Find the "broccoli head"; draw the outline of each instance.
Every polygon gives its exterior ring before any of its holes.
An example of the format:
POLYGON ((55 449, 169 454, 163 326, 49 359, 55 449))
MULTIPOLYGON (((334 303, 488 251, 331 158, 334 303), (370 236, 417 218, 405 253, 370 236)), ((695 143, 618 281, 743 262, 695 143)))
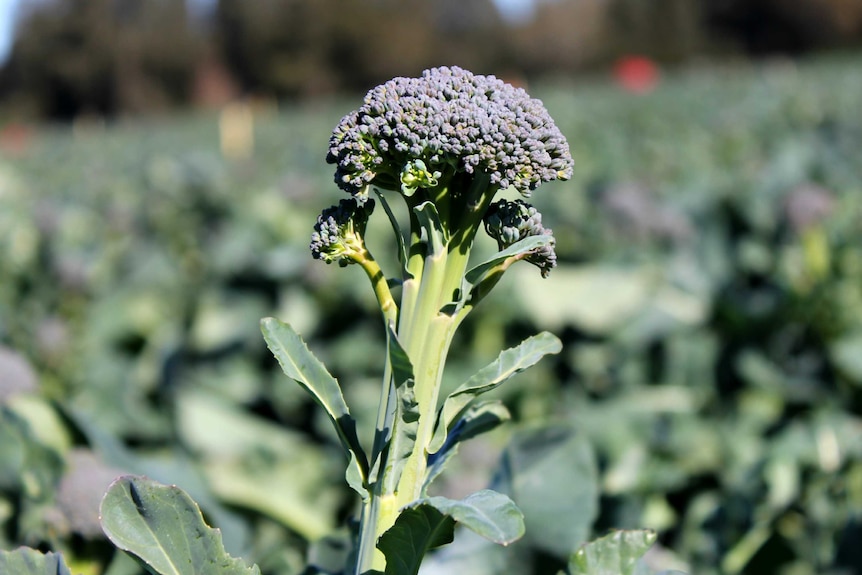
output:
MULTIPOLYGON (((417 189, 444 186, 455 176, 484 174, 496 189, 515 188, 525 197, 543 182, 570 179, 572 171, 572 160, 567 142, 540 101, 530 97, 526 92, 492 76, 476 75, 457 67, 440 67, 425 71, 420 78, 395 78, 369 91, 361 107, 345 116, 334 130, 330 140, 327 162, 336 165, 335 181, 339 187, 362 200, 368 196, 368 185, 399 191, 410 197, 417 189)), ((449 193, 459 193, 456 186, 449 193)))
POLYGON ((352 198, 339 201, 338 205, 325 209, 318 218, 311 239, 310 248, 314 258, 330 263, 336 262, 343 267, 366 258, 367 254, 364 241, 364 235, 369 217, 374 207, 374 200, 369 200, 361 204, 352 198))
MULTIPOLYGON (((502 250, 527 237, 545 235, 552 236, 552 230, 545 228, 542 224, 542 215, 531 205, 521 200, 510 201, 500 200, 490 206, 484 218, 486 232, 497 241, 498 249, 502 250)), ((543 246, 526 255, 525 260, 540 268, 542 277, 547 277, 556 264, 555 244, 553 240, 548 244, 543 246)))

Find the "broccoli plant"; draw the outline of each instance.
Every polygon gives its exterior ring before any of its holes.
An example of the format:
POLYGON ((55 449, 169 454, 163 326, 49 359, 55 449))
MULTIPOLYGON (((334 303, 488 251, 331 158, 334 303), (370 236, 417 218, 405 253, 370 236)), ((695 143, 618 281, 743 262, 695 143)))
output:
MULTIPOLYGON (((501 191, 513 189, 526 198, 543 183, 571 178, 573 161, 566 141, 540 101, 492 76, 475 75, 457 67, 428 69, 420 78, 396 78, 369 91, 361 107, 345 116, 332 132, 327 161, 335 166, 335 183, 350 196, 322 212, 313 228, 310 247, 313 258, 345 267, 357 264, 367 275, 379 307, 388 350, 382 361, 379 405, 372 445, 363 445, 339 384, 290 325, 272 317, 261 320, 264 338, 286 374, 307 390, 327 414, 345 453, 347 482, 362 500, 345 566, 325 571, 354 575, 415 575, 427 551, 453 541, 456 522, 501 546, 517 540, 524 532, 524 516, 508 495, 485 489, 458 501, 430 494, 429 487, 463 442, 506 421, 510 416, 501 402, 478 397, 562 347, 558 338, 542 332, 505 351, 444 398, 440 397, 443 372, 455 331, 514 263, 525 260, 546 277, 556 265, 553 234, 542 223, 541 213, 522 199, 497 198, 501 191), (378 205, 391 225, 397 258, 386 271, 374 258, 366 241, 367 223, 378 205), (470 261, 475 240, 482 229, 496 242, 497 252, 480 261, 470 261)), ((164 486, 143 477, 125 476, 114 482, 101 504, 101 525, 110 539, 158 574, 253 575, 261 571, 227 555, 216 532, 206 525, 194 501, 176 487, 164 486)), ((630 573, 634 562, 655 537, 645 531, 602 539, 572 555, 569 573, 630 573)), ((0 556, 1 563, 32 559, 0 556)))
MULTIPOLYGON (((502 494, 484 491, 457 503, 428 495, 428 487, 459 442, 506 419, 505 409, 497 403, 473 401, 478 395, 561 347, 551 334, 541 334, 508 351, 441 403, 439 396, 447 352, 458 327, 513 263, 523 260, 536 265, 545 277, 556 264, 552 232, 542 226, 540 213, 524 201, 494 200, 499 191, 512 187, 525 197, 545 182, 568 179, 572 173, 572 161, 567 142, 540 101, 494 77, 475 75, 463 69, 442 67, 426 71, 420 78, 397 78, 369 91, 362 106, 342 119, 331 136, 327 161, 335 165, 335 183, 352 197, 321 213, 311 240, 313 257, 342 265, 357 264, 368 274, 381 311, 388 344, 374 441, 368 454, 357 445, 345 405, 330 413, 351 459, 350 481, 362 498, 355 572, 381 571, 394 561, 408 561, 395 549, 399 537, 415 538, 417 521, 433 526, 422 546, 450 537, 451 524, 456 520, 503 545, 517 539, 524 527, 516 506, 502 494), (374 194, 391 221, 399 256, 398 269, 382 271, 363 240, 367 221, 375 205, 374 194), (475 236, 483 227, 500 248, 489 260, 469 267, 475 236), (406 208, 406 218, 396 218, 396 209, 406 208), (398 221, 410 222, 404 230, 398 221)), ((291 328, 269 318, 263 324, 267 341, 290 375, 296 377, 282 341, 291 328)))

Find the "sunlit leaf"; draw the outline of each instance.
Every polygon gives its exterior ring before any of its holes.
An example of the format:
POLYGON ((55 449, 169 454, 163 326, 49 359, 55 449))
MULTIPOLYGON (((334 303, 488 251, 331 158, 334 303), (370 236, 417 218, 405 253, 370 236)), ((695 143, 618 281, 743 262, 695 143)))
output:
POLYGON ((634 530, 632 531, 617 531, 586 544, 575 552, 571 557, 569 563, 569 575, 632 575, 638 560, 652 545, 656 539, 655 532, 647 530, 634 530))
POLYGON ((102 526, 109 539, 119 548, 132 554, 159 575, 260 575, 258 566, 247 567, 242 560, 230 557, 224 549, 219 531, 206 525, 197 504, 184 492, 176 486, 166 486, 144 477, 124 476, 113 483, 103 499, 100 510, 102 526))
MULTIPOLYGON (((196 391, 186 391, 177 396, 176 404, 180 437, 186 446, 194 450, 205 476, 205 482, 218 499, 231 505, 255 510, 282 523, 312 541, 327 534, 335 527, 333 518, 341 501, 337 480, 338 459, 330 449, 323 449, 306 435, 251 414, 216 396, 196 391)), ((209 514, 211 507, 195 495, 209 514)))
POLYGON ((428 505, 485 538, 500 545, 509 545, 524 535, 524 517, 521 511, 509 497, 501 493, 486 489, 472 494, 461 500, 454 500, 439 496, 421 499, 408 507, 428 505))
POLYGON ((324 366, 310 351, 303 340, 289 325, 274 318, 264 318, 261 322, 261 328, 267 344, 286 374, 305 388, 326 411, 346 451, 354 453, 355 457, 350 458, 351 464, 359 464, 361 476, 367 477, 368 466, 367 457, 360 444, 357 434, 355 421, 351 416, 337 380, 331 376, 324 366))
POLYGON ((44 553, 31 548, 21 547, 11 551, 0 550, 0 573, 11 575, 73 575, 64 562, 61 554, 52 552, 44 553))
POLYGON ((442 447, 447 438, 451 426, 477 396, 495 388, 516 374, 534 365, 546 355, 560 352, 563 346, 557 337, 547 332, 542 332, 525 340, 515 347, 502 351, 496 360, 475 374, 446 398, 440 412, 436 429, 429 447, 429 452, 434 453, 442 447))
POLYGON ((418 500, 402 510, 394 525, 379 539, 378 548, 384 553, 387 562, 386 575, 415 575, 425 555, 429 550, 452 541, 454 524, 459 523, 488 540, 503 545, 508 545, 522 536, 524 531, 523 517, 515 504, 505 495, 489 490, 483 490, 460 500, 454 500, 443 497, 431 497, 418 500))
POLYGON ((503 250, 498 252, 488 259, 472 268, 466 273, 465 278, 470 286, 475 285, 483 276, 487 272, 510 257, 532 252, 551 243, 554 238, 550 235, 540 235, 536 236, 530 236, 520 240, 503 250))

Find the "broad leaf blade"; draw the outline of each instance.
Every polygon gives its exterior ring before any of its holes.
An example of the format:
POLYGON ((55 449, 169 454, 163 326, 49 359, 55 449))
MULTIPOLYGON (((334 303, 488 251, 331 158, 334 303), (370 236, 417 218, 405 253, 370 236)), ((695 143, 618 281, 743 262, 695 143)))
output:
POLYGON ((70 571, 63 560, 60 554, 49 552, 44 554, 36 549, 21 547, 11 551, 0 550, 0 574, 19 575, 71 575, 70 571))
POLYGON ((513 502, 505 495, 489 490, 483 490, 460 500, 453 500, 443 497, 431 497, 418 500, 402 510, 393 526, 379 539, 378 548, 384 553, 387 563, 385 575, 415 575, 427 551, 435 547, 452 542, 455 522, 460 523, 483 537, 498 544, 507 545, 521 537, 524 531, 523 516, 513 502))
POLYGON ((571 556, 569 564, 569 575, 632 575, 638 560, 652 546, 656 539, 655 532, 648 530, 631 530, 629 531, 617 531, 588 543, 583 546, 571 556))
POLYGON ((473 286, 490 270, 510 257, 528 253, 551 243, 555 239, 550 235, 539 235, 537 236, 530 236, 516 242, 507 248, 493 255, 492 257, 471 269, 466 273, 465 278, 469 286, 473 286))
POLYGON ((454 537, 454 519, 445 515, 430 505, 420 505, 402 511, 394 525, 381 536, 377 545, 386 558, 386 575, 415 575, 418 571, 423 558, 429 550, 451 542, 454 537))
POLYGON ((452 425, 463 413, 476 396, 495 388, 516 374, 534 365, 546 355, 560 352, 563 346, 557 337, 547 332, 542 332, 525 340, 515 347, 502 351, 496 360, 475 374, 447 397, 441 409, 434 435, 429 446, 429 453, 435 453, 444 445, 452 425))
POLYGON ((351 464, 358 464, 361 477, 367 477, 368 462, 357 435, 355 420, 351 417, 338 382, 326 369, 324 365, 314 356, 300 336, 289 325, 274 318, 263 318, 261 322, 261 328, 265 341, 286 374, 307 390, 326 411, 346 451, 355 455, 351 460, 351 464))
POLYGON ((102 526, 109 539, 119 548, 132 554, 160 575, 260 575, 258 566, 246 567, 243 561, 229 556, 223 546, 220 532, 207 526, 196 503, 183 491, 175 486, 166 486, 144 477, 125 476, 118 479, 111 485, 102 501, 100 512, 102 526))
POLYGON ((461 500, 454 500, 443 497, 433 497, 421 499, 410 505, 409 508, 428 505, 485 538, 500 545, 508 545, 523 536, 525 530, 523 514, 508 496, 491 490, 481 490, 461 500))
POLYGON ((588 539, 597 513, 600 492, 597 466, 591 443, 569 424, 547 424, 539 427, 520 430, 516 432, 505 450, 494 486, 517 501, 526 518, 527 533, 524 542, 565 560, 588 539))

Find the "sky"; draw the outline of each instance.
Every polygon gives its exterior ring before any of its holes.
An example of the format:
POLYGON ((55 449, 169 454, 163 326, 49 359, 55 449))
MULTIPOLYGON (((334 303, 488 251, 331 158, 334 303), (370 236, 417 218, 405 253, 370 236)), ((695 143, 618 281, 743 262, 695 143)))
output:
POLYGON ((0 62, 5 61, 11 47, 12 37, 12 30, 14 23, 14 14, 21 0, 0 0, 0 62))
MULTIPOLYGON (((13 39, 13 31, 16 13, 25 2, 31 2, 35 0, 0 0, 0 64, 4 63, 8 56, 13 39)), ((530 14, 534 0, 495 0, 505 18, 512 20, 518 20, 530 14)), ((204 7, 211 4, 216 0, 188 0, 193 5, 204 7)))

